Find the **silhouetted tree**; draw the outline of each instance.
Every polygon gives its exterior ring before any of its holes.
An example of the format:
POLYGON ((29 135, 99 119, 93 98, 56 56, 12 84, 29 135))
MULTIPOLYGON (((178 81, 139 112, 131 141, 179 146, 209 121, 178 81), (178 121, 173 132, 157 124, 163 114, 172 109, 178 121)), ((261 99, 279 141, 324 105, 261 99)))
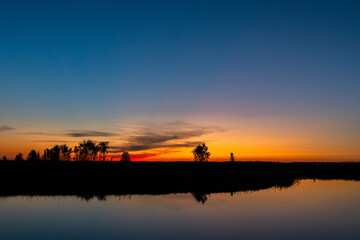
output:
POLYGON ((71 159, 72 148, 70 148, 65 144, 60 146, 60 159, 66 161, 70 161, 71 159))
POLYGON ((50 160, 53 161, 59 161, 60 159, 60 147, 57 145, 55 145, 51 150, 51 156, 50 160))
POLYGON ((2 159, 3 161, 7 161, 7 157, 4 155, 2 159))
POLYGON ((100 156, 103 160, 104 162, 106 158, 106 154, 108 153, 109 146, 109 142, 101 142, 98 144, 100 155, 100 156))
POLYGON ((92 160, 92 161, 96 160, 97 154, 98 156, 99 149, 98 145, 94 142, 90 140, 88 140, 80 143, 78 147, 79 149, 79 159, 82 161, 92 160))
POLYGON ((129 153, 127 151, 123 151, 121 159, 121 161, 126 162, 130 162, 131 161, 129 153))
POLYGON ((84 142, 80 143, 78 149, 79 147, 79 160, 82 161, 86 161, 88 160, 89 150, 87 146, 86 141, 82 141, 84 142))
POLYGON ((51 160, 51 150, 47 148, 44 150, 44 151, 43 155, 42 160, 47 161, 51 160))
POLYGON ((98 145, 91 141, 90 142, 92 143, 90 149, 89 147, 90 152, 90 156, 92 161, 95 161, 98 154, 100 150, 98 145))
POLYGON ((80 159, 80 148, 77 146, 75 146, 74 149, 74 151, 73 151, 75 155, 74 158, 75 161, 79 161, 80 159))
POLYGON ((19 152, 16 156, 15 159, 15 161, 23 161, 24 159, 23 158, 23 154, 19 152))
POLYGON ((192 151, 192 152, 194 156, 194 160, 198 162, 204 162, 208 161, 208 160, 210 156, 210 152, 208 152, 208 147, 204 144, 203 144, 195 147, 192 151))
POLYGON ((234 156, 232 152, 230 155, 230 158, 231 162, 234 162, 234 156))
POLYGON ((38 154, 35 150, 31 150, 28 155, 27 158, 28 161, 35 161, 40 160, 39 152, 38 154))

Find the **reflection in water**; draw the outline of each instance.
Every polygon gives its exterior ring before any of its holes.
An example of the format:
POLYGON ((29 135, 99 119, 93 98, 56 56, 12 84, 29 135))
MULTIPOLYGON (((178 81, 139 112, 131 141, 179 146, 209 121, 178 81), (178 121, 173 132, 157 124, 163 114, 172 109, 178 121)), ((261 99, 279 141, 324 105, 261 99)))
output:
MULTIPOLYGON (((232 190, 234 191, 210 191, 204 192, 202 191, 190 192, 190 195, 198 202, 203 204, 207 201, 210 194, 219 193, 229 193, 230 196, 232 196, 236 193, 245 192, 254 192, 266 189, 285 189, 298 184, 301 180, 281 180, 283 181, 269 182, 261 182, 249 183, 243 184, 238 186, 238 191, 232 190)), ((134 194, 93 194, 89 193, 69 194, 63 194, 65 193, 57 194, 55 193, 49 194, 27 194, 27 195, 16 193, 18 194, 14 194, 0 195, 0 199, 9 197, 14 196, 39 197, 43 196, 54 197, 74 196, 81 199, 86 201, 90 201, 96 199, 100 201, 107 201, 108 198, 112 196, 119 197, 124 197, 128 196, 130 200, 134 194)), ((140 192, 134 195, 141 195, 139 196, 148 195, 167 195, 172 194, 172 192, 168 192, 161 194, 154 193, 148 192, 146 193, 140 192)))
POLYGON ((89 201, 95 198, 98 200, 102 201, 106 201, 107 199, 107 195, 80 195, 76 196, 86 201, 89 201))
POLYGON ((360 182, 344 181, 303 180, 295 187, 287 188, 275 186, 261 190, 238 191, 222 193, 217 193, 206 191, 194 191, 190 193, 181 193, 161 195, 100 195, 82 195, 82 199, 75 195, 36 195, 32 197, 24 195, 11 197, 0 198, 0 239, 14 240, 21 239, 80 239, 154 239, 158 240, 179 239, 254 239, 258 240, 279 239, 324 239, 328 240, 343 239, 354 240, 360 239, 360 206, 360 182))
POLYGON ((207 194, 203 193, 192 193, 192 195, 195 199, 197 201, 202 203, 203 204, 207 201, 208 197, 207 198, 207 194))
POLYGON ((0 189, 0 197, 23 196, 75 196, 84 200, 89 201, 95 198, 102 201, 106 201, 109 196, 120 196, 143 195, 162 195, 188 192, 194 197, 196 201, 203 204, 207 201, 208 197, 211 193, 230 193, 231 197, 235 192, 252 192, 270 188, 285 189, 290 187, 299 182, 299 180, 287 179, 283 180, 253 181, 240 183, 230 186, 225 185, 217 186, 210 186, 206 185, 201 187, 188 186, 188 191, 181 188, 176 188, 173 190, 159 191, 155 188, 150 190, 148 189, 132 190, 132 191, 121 189, 113 189, 103 190, 100 192, 94 192, 88 188, 86 192, 84 189, 58 189, 54 188, 48 189, 30 189, 18 188, 0 189))

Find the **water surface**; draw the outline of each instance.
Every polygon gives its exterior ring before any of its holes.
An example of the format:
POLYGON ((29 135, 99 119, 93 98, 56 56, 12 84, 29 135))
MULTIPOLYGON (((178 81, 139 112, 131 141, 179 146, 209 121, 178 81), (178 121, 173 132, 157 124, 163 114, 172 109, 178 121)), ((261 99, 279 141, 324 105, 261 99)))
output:
POLYGON ((106 196, 105 200, 95 198, 88 200, 73 196, 48 197, 44 196, 27 196, 5 197, 0 198, 0 239, 360 239, 360 182, 348 181, 341 181, 303 180, 289 188, 272 188, 260 191, 229 193, 217 193, 204 196, 200 193, 193 194, 187 193, 163 195, 146 195, 106 196))

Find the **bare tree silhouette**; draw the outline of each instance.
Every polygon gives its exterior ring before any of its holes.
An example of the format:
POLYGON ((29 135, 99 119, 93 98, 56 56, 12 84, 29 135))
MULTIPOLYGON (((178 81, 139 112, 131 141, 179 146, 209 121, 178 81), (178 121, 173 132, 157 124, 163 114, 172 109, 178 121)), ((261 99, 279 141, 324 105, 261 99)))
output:
POLYGON ((210 156, 210 152, 208 152, 208 147, 204 144, 203 144, 195 147, 192 151, 192 152, 194 156, 194 160, 197 162, 204 162, 208 161, 208 160, 210 156))

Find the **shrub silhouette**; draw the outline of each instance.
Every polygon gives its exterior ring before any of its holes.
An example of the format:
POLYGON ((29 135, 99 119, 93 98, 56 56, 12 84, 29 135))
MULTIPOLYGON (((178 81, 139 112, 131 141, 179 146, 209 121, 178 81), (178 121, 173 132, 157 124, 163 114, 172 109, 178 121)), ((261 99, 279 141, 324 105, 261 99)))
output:
POLYGON ((130 156, 128 152, 126 151, 125 150, 122 154, 121 161, 126 162, 130 162, 131 160, 130 161, 130 156))
POLYGON ((208 152, 208 147, 204 144, 203 144, 195 147, 192 151, 192 152, 194 156, 194 160, 197 162, 204 162, 208 161, 208 160, 210 156, 210 152, 208 152))
POLYGON ((23 158, 23 154, 19 152, 16 156, 15 159, 15 161, 23 161, 24 159, 23 158))
POLYGON ((40 154, 35 151, 36 150, 31 150, 28 155, 27 158, 28 161, 35 161, 40 160, 40 154))
POLYGON ((4 155, 2 159, 3 161, 7 161, 7 157, 4 155))

